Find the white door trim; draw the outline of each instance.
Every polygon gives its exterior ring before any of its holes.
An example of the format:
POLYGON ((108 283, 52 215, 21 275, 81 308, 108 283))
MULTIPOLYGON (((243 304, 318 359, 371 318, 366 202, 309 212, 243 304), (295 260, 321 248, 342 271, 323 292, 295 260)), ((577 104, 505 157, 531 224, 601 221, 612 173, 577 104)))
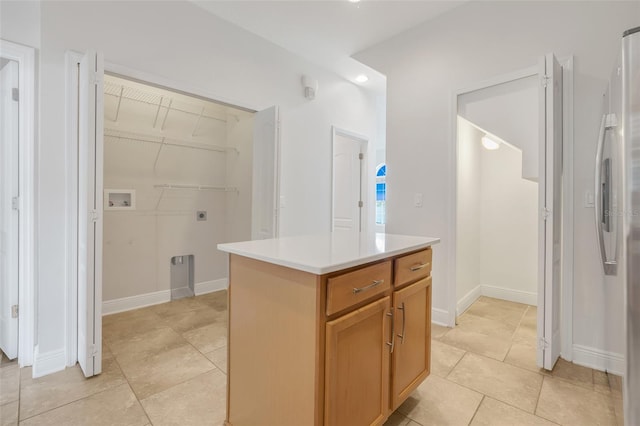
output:
POLYGON ((66 115, 65 132, 65 138, 67 142, 66 209, 67 224, 66 253, 67 262, 66 269, 66 331, 65 335, 66 357, 66 366, 73 366, 77 361, 78 294, 77 289, 78 282, 77 269, 78 248, 77 231, 78 223, 77 219, 78 205, 78 122, 77 118, 78 104, 78 67, 83 54, 67 51, 65 55, 66 84, 65 91, 65 111, 66 115))
POLYGON ((331 192, 329 218, 329 229, 333 232, 334 204, 334 167, 333 160, 335 140, 338 135, 350 138, 358 141, 364 145, 365 151, 364 175, 361 184, 363 187, 363 198, 364 206, 361 221, 362 232, 367 232, 372 226, 370 218, 370 200, 372 200, 370 192, 374 187, 369 181, 372 174, 369 169, 373 163, 369 160, 370 152, 369 139, 367 136, 350 131, 334 126, 332 126, 332 133, 330 154, 331 192))
MULTIPOLYGON (((562 301, 561 310, 562 320, 561 329, 562 337, 561 354, 563 359, 572 360, 573 330, 573 267, 574 263, 573 252, 574 229, 573 208, 573 144, 573 56, 559 60, 563 68, 563 145, 563 213, 562 236, 563 243, 562 254, 563 258, 562 271, 562 301)), ((538 75, 538 66, 528 68, 505 74, 496 77, 453 92, 452 96, 450 122, 452 138, 450 146, 451 170, 449 178, 452 186, 449 192, 449 217, 454 219, 450 221, 448 234, 450 239, 449 250, 449 286, 447 290, 447 326, 455 327, 457 301, 456 294, 456 240, 457 232, 456 228, 457 206, 457 171, 458 157, 457 126, 458 96, 471 92, 519 79, 538 75)))
POLYGON ((18 360, 20 367, 32 365, 34 358, 35 315, 35 204, 35 166, 34 162, 35 152, 35 52, 33 48, 4 40, 0 40, 0 56, 18 62, 19 66, 19 177, 20 216, 19 235, 19 269, 18 278, 19 282, 18 301, 19 306, 18 319, 18 360))

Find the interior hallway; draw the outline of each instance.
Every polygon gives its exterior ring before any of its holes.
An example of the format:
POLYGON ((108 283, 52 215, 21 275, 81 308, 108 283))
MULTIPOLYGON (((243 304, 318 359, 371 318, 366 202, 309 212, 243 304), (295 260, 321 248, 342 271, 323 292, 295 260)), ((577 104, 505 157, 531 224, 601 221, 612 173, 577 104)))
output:
MULTIPOLYGON (((78 366, 39 379, 31 379, 31 368, 18 369, 17 364, 3 358, 0 367, 0 426, 17 425, 199 425, 223 425, 226 407, 226 292, 218 292, 104 317, 103 322, 104 354, 102 375, 85 380, 78 366)), ((386 426, 451 425, 622 425, 620 378, 559 360, 552 374, 535 367, 536 309, 530 306, 482 297, 459 318, 459 327, 450 329, 434 325, 432 329, 432 371, 430 376, 388 420, 386 426)))

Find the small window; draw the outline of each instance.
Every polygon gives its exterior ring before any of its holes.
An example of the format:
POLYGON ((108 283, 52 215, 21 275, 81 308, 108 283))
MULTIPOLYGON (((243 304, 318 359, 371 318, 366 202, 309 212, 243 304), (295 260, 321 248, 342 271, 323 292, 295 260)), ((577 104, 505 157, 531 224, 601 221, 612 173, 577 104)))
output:
POLYGON ((386 223, 386 164, 382 162, 376 169, 376 224, 383 225, 386 223))

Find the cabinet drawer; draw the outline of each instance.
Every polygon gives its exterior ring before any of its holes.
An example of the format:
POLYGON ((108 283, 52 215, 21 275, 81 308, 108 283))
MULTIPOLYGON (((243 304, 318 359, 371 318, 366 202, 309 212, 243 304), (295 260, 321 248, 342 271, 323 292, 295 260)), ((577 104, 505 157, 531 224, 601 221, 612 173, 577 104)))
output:
POLYGON ((391 262, 387 261, 355 270, 351 272, 328 279, 327 288, 327 301, 326 314, 331 315, 335 313, 385 292, 390 289, 391 283, 391 262))
POLYGON ((432 267, 432 252, 431 248, 426 248, 428 249, 395 259, 395 278, 394 285, 399 286, 430 275, 432 267))

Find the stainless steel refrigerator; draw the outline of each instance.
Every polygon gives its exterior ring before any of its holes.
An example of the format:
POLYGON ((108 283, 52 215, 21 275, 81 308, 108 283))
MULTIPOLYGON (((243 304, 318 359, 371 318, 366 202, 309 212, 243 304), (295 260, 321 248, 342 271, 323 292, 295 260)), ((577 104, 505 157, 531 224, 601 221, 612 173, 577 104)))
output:
POLYGON ((599 245, 606 282, 612 292, 622 291, 624 303, 622 309, 625 331, 625 370, 623 380, 624 414, 625 426, 640 426, 640 27, 625 31, 622 40, 622 50, 610 80, 604 102, 606 111, 602 118, 596 157, 596 178, 595 183, 596 221, 599 245))
POLYGON ((640 26, 624 33, 622 43, 622 57, 621 76, 622 98, 621 131, 623 175, 622 187, 623 205, 622 223, 623 241, 623 281, 625 285, 626 323, 626 370, 623 384, 625 425, 640 425, 640 26))

